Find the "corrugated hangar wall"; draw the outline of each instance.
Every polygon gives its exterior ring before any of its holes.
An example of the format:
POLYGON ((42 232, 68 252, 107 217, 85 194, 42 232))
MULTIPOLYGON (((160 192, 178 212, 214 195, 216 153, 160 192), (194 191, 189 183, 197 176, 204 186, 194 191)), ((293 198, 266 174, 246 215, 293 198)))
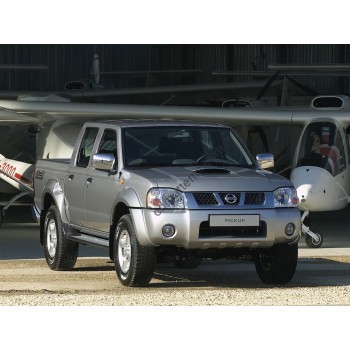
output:
MULTIPOLYGON (((199 76, 186 77, 170 76, 163 77, 155 83, 163 85, 169 84, 193 83, 207 81, 243 80, 252 79, 245 77, 227 78, 210 76, 211 71, 238 70, 266 70, 268 64, 333 64, 348 63, 350 59, 349 45, 303 45, 281 44, 277 45, 267 44, 234 44, 230 45, 218 44, 195 44, 191 45, 171 44, 114 45, 110 44, 71 45, 15 44, 13 45, 0 45, 0 90, 60 91, 64 89, 64 84, 69 81, 83 79, 88 79, 94 53, 99 53, 101 71, 177 70, 182 69, 201 69, 210 74, 199 76), (47 66, 46 70, 7 69, 6 65, 13 64, 39 64, 47 66)), ((320 93, 349 93, 349 77, 299 77, 300 81, 315 89, 320 93)), ((101 82, 105 85, 113 88, 140 86, 145 85, 145 78, 129 79, 120 78, 101 82)))

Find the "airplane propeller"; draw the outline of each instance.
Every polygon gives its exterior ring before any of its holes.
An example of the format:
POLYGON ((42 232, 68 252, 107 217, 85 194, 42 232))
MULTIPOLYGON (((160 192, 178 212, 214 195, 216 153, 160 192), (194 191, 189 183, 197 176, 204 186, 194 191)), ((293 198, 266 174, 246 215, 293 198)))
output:
MULTIPOLYGON (((283 75, 284 77, 290 81, 302 91, 306 92, 308 95, 315 96, 319 95, 321 94, 317 91, 303 84, 294 78, 293 79, 290 75, 284 74, 283 75)), ((263 88, 262 89, 257 96, 256 100, 260 100, 270 88, 274 81, 281 76, 281 71, 278 71, 270 77, 263 88)))
POLYGON ((276 73, 269 78, 265 85, 257 96, 256 100, 260 100, 270 88, 272 84, 279 75, 280 73, 278 70, 276 73))
POLYGON ((304 84, 301 83, 297 80, 288 75, 285 75, 285 77, 295 84, 300 90, 304 91, 308 94, 314 96, 320 95, 321 94, 317 91, 309 87, 304 84))

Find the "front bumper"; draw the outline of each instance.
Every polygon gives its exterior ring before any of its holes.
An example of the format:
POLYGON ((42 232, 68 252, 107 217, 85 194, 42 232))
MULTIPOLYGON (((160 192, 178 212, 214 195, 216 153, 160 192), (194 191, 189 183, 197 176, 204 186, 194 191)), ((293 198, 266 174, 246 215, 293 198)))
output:
POLYGON ((131 213, 135 227, 136 233, 140 244, 145 245, 161 246, 168 245, 182 247, 188 249, 229 248, 267 248, 280 243, 291 243, 295 242, 300 238, 301 226, 301 220, 299 208, 282 208, 280 209, 266 209, 257 211, 247 210, 165 210, 143 209, 131 209, 131 213), (209 227, 209 215, 253 215, 260 215, 260 226, 264 231, 260 234, 252 234, 243 227, 241 231, 239 227, 240 235, 220 234, 220 229, 216 231, 219 235, 199 235, 203 230, 203 226, 209 227), (175 235, 169 238, 164 237, 162 233, 162 226, 172 224, 176 230, 175 235), (295 232, 290 236, 285 235, 285 228, 288 223, 294 224, 295 228, 295 232))

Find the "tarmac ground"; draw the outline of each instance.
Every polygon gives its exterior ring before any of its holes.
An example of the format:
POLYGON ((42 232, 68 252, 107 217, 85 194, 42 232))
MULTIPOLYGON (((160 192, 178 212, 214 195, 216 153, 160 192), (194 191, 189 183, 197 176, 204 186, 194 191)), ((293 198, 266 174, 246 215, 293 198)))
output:
POLYGON ((0 229, 0 305, 118 305, 173 306, 227 305, 274 306, 301 305, 350 305, 350 235, 348 230, 350 218, 348 210, 314 214, 312 226, 324 233, 324 242, 321 248, 313 249, 307 248, 303 236, 299 244, 299 260, 296 273, 291 282, 285 286, 270 286, 262 284, 257 275, 253 262, 222 260, 217 261, 205 260, 197 269, 191 270, 178 269, 171 264, 158 264, 152 280, 148 288, 127 288, 122 286, 116 278, 113 262, 109 259, 107 249, 81 245, 77 264, 72 271, 54 272, 47 267, 39 240, 39 225, 33 222, 31 214, 27 207, 10 207, 0 229))

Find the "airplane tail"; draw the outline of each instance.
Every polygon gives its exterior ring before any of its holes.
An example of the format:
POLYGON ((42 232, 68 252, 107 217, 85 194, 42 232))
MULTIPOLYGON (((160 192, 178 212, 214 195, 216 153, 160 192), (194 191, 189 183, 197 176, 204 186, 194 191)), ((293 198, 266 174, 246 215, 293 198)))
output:
POLYGON ((0 155, 0 178, 11 185, 17 189, 21 191, 28 192, 33 192, 32 174, 34 167, 34 165, 10 159, 8 159, 1 154, 0 155))

